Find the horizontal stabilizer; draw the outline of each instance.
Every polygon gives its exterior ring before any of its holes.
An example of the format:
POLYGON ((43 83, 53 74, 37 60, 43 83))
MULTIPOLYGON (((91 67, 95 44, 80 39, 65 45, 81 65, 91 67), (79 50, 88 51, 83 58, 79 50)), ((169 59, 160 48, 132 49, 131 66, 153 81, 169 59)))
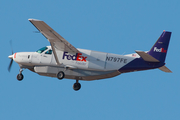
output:
POLYGON ((169 70, 165 65, 159 68, 159 69, 165 72, 173 73, 171 72, 173 71, 169 70))
POLYGON ((160 62, 160 61, 148 54, 143 51, 135 51, 139 56, 143 58, 144 61, 151 62, 160 62))

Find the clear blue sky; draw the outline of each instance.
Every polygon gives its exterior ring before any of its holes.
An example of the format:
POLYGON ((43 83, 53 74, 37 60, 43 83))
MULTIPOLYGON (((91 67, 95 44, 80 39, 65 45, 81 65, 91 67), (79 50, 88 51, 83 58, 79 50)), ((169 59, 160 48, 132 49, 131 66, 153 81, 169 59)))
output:
POLYGON ((179 63, 180 57, 179 53, 180 38, 179 34, 180 24, 180 1, 176 0, 152 0, 148 1, 144 0, 93 0, 89 1, 79 0, 59 0, 49 1, 33 0, 29 1, 21 0, 0 0, 0 27, 1 57, 0 61, 1 65, 0 94, 0 119, 5 120, 94 120, 179 120, 180 116, 180 94, 179 63), (37 30, 27 19, 32 18, 43 20, 73 45, 78 48, 90 49, 94 50, 119 54, 127 54, 132 53, 136 50, 142 50, 146 51, 150 49, 163 31, 163 30, 172 31, 172 35, 166 62, 166 66, 172 70, 172 74, 165 73, 157 69, 146 71, 122 74, 116 77, 108 79, 88 82, 84 81, 80 81, 82 87, 80 91, 76 92, 71 88, 75 80, 65 79, 61 81, 55 78, 41 76, 28 70, 23 71, 24 80, 20 82, 16 80, 16 76, 19 72, 19 68, 18 64, 14 62, 10 73, 6 70, 10 61, 8 57, 11 53, 9 41, 12 40, 14 52, 27 51, 35 51, 40 48, 50 44, 40 33, 33 33, 37 30))

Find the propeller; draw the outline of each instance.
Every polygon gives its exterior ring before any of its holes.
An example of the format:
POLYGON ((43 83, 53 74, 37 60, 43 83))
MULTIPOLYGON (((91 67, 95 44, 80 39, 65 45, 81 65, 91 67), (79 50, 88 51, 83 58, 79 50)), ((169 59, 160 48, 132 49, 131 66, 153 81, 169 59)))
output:
POLYGON ((8 67, 8 71, 10 72, 13 61, 13 52, 12 45, 12 41, 10 41, 10 43, 12 55, 10 55, 7 57, 11 59, 10 63, 8 67))

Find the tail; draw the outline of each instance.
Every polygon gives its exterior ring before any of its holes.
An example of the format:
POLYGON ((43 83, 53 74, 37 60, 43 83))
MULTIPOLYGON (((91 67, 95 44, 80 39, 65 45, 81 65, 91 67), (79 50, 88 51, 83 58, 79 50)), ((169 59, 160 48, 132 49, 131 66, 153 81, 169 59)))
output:
MULTIPOLYGON (((137 51, 136 52, 144 61, 149 62, 160 63, 164 64, 165 60, 168 49, 170 39, 171 35, 171 32, 163 31, 163 32, 159 38, 149 52, 137 51)), ((168 69, 165 65, 164 65, 160 67, 159 68, 159 69, 165 72, 172 72, 172 71, 168 69)))
POLYGON ((171 35, 171 32, 165 31, 163 31, 163 32, 159 38, 151 49, 148 53, 150 55, 159 61, 163 63, 165 62, 166 55, 168 50, 169 43, 171 35))

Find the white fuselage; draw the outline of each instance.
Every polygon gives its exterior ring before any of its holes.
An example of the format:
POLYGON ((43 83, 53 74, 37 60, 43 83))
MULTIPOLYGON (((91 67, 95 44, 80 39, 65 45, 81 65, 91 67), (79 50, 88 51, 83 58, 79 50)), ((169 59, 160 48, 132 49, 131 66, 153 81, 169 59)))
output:
MULTIPOLYGON (((96 76, 101 75, 104 73, 110 73, 116 71, 124 66, 139 56, 136 55, 136 57, 132 57, 131 55, 126 55, 128 56, 114 54, 101 52, 93 51, 92 50, 78 49, 81 53, 71 53, 62 51, 58 51, 58 58, 60 65, 57 65, 54 55, 52 52, 49 54, 48 50, 49 51, 52 51, 51 46, 47 46, 47 49, 42 52, 43 53, 33 52, 19 52, 14 54, 13 57, 14 61, 18 63, 19 64, 21 68, 33 68, 35 72, 41 75, 49 76, 54 77, 59 72, 57 71, 63 70, 67 68, 71 70, 69 74, 69 76, 75 76, 75 77, 80 76, 96 76), (86 72, 87 73, 82 73, 82 72, 86 72), (91 73, 93 72, 94 74, 91 73)), ((66 76, 68 76, 68 73, 66 73, 66 76)), ((76 79, 74 77, 72 79, 76 79)), ((72 77, 67 77, 70 78, 72 77)), ((98 78, 93 78, 96 79, 98 78)))

